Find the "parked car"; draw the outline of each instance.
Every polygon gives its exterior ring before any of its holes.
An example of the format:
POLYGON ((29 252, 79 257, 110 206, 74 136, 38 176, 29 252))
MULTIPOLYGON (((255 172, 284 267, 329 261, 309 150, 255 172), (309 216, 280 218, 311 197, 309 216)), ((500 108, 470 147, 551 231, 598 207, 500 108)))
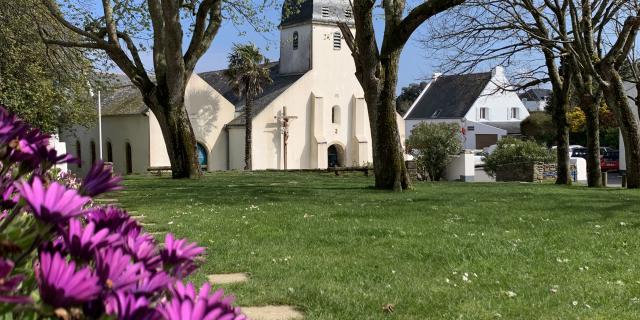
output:
POLYGON ((601 166, 601 170, 604 172, 609 171, 618 171, 619 169, 619 151, 617 150, 609 149, 601 158, 600 162, 601 166))
POLYGON ((485 165, 485 163, 484 161, 487 154, 484 151, 480 150, 475 150, 474 153, 474 157, 475 167, 481 167, 485 165))
MULTIPOLYGON (((602 171, 619 171, 619 151, 608 147, 600 147, 600 165, 602 171)), ((571 157, 575 157, 586 158, 588 152, 588 148, 577 148, 572 151, 571 157)))

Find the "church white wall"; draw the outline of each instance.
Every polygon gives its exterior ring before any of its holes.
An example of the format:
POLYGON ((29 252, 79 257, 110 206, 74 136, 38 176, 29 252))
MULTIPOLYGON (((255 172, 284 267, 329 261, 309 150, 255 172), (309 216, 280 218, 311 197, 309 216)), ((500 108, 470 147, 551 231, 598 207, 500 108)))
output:
MULTIPOLYGON (((366 164, 372 162, 371 136, 368 116, 363 91, 355 76, 355 67, 349 49, 342 39, 340 50, 334 50, 333 34, 339 30, 337 26, 322 25, 314 24, 312 28, 312 69, 290 87, 253 119, 253 168, 257 170, 266 169, 284 169, 284 161, 282 129, 274 117, 281 116, 283 107, 287 106, 287 115, 299 117, 290 121, 287 159, 288 169, 327 168, 327 148, 334 144, 344 151, 341 165, 349 166, 366 164), (339 121, 332 123, 332 110, 335 106, 339 121)), ((231 149, 243 149, 244 139, 240 140, 241 134, 231 129, 229 135, 231 149)), ((241 168, 244 162, 242 153, 242 161, 237 163, 232 159, 241 158, 232 151, 230 158, 231 168, 241 168)), ((398 114, 398 122, 402 143, 405 139, 403 119, 398 114)), ((300 51, 303 42, 300 36, 300 51)))
POLYGON ((483 91, 479 97, 474 103, 465 116, 467 120, 478 122, 482 122, 487 121, 492 122, 521 121, 529 116, 529 112, 515 92, 511 91, 506 91, 499 89, 509 83, 502 67, 497 67, 494 71, 494 76, 491 81, 483 91), (480 108, 489 108, 489 115, 488 119, 480 119, 480 108), (511 108, 518 108, 518 118, 511 118, 511 108))
POLYGON ((312 28, 310 24, 302 25, 291 26, 281 29, 280 50, 280 73, 285 74, 289 74, 302 73, 310 69, 311 59, 310 51, 312 46, 311 33, 312 28), (298 48, 294 50, 293 47, 293 40, 294 32, 298 32, 298 48))
MULTIPOLYGON (((227 139, 224 125, 234 119, 235 107, 197 75, 192 75, 186 89, 185 102, 193 130, 197 141, 205 146, 208 152, 208 171, 221 170, 227 170, 227 139)), ((170 166, 170 162, 160 127, 155 116, 150 116, 149 134, 150 142, 151 166, 170 166)))
MULTIPOLYGON (((149 153, 149 120, 147 116, 143 115, 124 115, 120 116, 103 116, 102 122, 103 136, 103 160, 108 161, 107 141, 112 144, 113 166, 114 172, 122 175, 126 174, 126 144, 130 143, 132 151, 132 167, 133 173, 144 173, 149 165, 150 154, 149 153)), ((97 126, 92 128, 88 128, 77 126, 65 132, 60 136, 64 142, 69 153, 77 157, 76 145, 76 141, 80 141, 82 166, 70 164, 69 169, 76 173, 83 175, 87 173, 91 166, 91 142, 95 142, 95 152, 96 160, 99 159, 99 147, 97 126)))
MULTIPOLYGON (((229 147, 230 145, 228 156, 229 165, 228 170, 242 170, 245 165, 244 145, 245 145, 245 126, 234 126, 232 127, 228 127, 228 131, 229 147)), ((251 160, 256 159, 257 162, 261 157, 254 154, 251 160)), ((255 167, 255 163, 252 163, 254 167, 255 167)))

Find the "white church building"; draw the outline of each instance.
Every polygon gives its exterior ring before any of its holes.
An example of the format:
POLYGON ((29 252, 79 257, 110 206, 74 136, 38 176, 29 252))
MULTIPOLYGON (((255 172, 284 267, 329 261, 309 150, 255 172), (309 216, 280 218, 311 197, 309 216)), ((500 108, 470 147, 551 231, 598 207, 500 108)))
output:
MULTIPOLYGON (((361 165, 372 162, 372 146, 369 122, 362 88, 356 79, 354 62, 337 25, 341 21, 354 25, 349 0, 304 0, 293 13, 284 15, 280 25, 280 61, 268 65, 273 81, 254 102, 252 149, 253 169, 285 169, 285 162, 288 169, 326 168, 331 165, 344 166, 361 165), (285 155, 282 118, 285 109, 289 120, 289 136, 285 155)), ((193 75, 187 86, 185 102, 196 137, 201 164, 206 166, 208 171, 242 169, 244 165, 244 118, 242 111, 245 102, 233 93, 222 71, 213 71, 193 75)), ((113 163, 115 171, 122 174, 146 172, 148 168, 169 166, 169 160, 159 125, 154 115, 144 104, 139 91, 126 80, 103 97, 102 132, 103 159, 113 163)), ((84 164, 70 168, 80 173, 86 173, 91 162, 97 160, 99 149, 98 129, 93 128, 76 127, 62 134, 68 152, 81 159, 84 164)), ((398 115, 399 132, 405 133, 403 119, 398 115)))

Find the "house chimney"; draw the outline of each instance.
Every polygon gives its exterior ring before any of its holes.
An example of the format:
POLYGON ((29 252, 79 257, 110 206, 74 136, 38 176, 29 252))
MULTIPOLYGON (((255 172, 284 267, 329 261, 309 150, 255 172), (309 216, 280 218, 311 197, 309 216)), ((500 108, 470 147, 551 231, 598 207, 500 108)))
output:
POLYGON ((442 73, 441 73, 435 72, 437 73, 433 73, 432 80, 436 80, 438 77, 442 76, 442 73))
POLYGON ((492 75, 494 78, 497 77, 505 77, 505 71, 504 67, 500 66, 496 66, 492 71, 492 75))

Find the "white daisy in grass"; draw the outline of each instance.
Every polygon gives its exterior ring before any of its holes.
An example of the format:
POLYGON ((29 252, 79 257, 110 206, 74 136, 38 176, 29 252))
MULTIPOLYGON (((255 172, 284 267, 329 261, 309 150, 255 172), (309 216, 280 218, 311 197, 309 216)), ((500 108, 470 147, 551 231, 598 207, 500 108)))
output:
POLYGON ((507 297, 512 298, 516 297, 517 295, 517 293, 513 291, 506 291, 505 293, 507 297))

